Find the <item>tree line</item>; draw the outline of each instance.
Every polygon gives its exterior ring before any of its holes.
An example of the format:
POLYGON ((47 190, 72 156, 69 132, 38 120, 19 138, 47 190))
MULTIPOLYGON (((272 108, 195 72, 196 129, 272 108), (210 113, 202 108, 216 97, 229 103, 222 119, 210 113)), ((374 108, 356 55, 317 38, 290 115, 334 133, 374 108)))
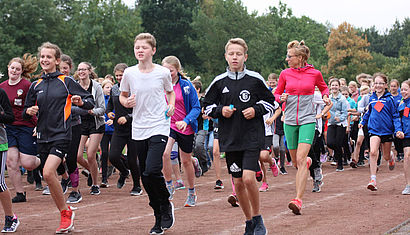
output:
POLYGON ((410 22, 408 17, 402 22, 396 21, 391 29, 379 33, 374 26, 366 29, 356 28, 346 22, 335 28, 317 22, 305 16, 299 17, 294 16, 290 7, 280 1, 279 7, 271 7, 267 13, 259 15, 255 12, 249 13, 240 0, 136 0, 134 6, 130 7, 118 0, 0 0, 0 71, 3 75, 2 80, 7 79, 7 63, 11 58, 21 56, 27 52, 35 54, 42 42, 49 41, 59 45, 65 54, 70 55, 77 64, 83 61, 92 63, 98 75, 102 77, 112 72, 114 66, 118 63, 126 63, 133 66, 136 62, 132 49, 135 35, 141 32, 150 32, 157 38, 157 52, 154 59, 157 64, 166 56, 173 55, 179 57, 188 76, 193 78, 199 75, 205 85, 209 84, 215 76, 225 71, 224 46, 228 39, 234 37, 243 37, 249 45, 247 68, 259 72, 266 78, 270 72, 279 73, 288 66, 285 60, 287 42, 294 40, 304 40, 311 51, 311 57, 308 62, 321 70, 325 78, 332 76, 353 80, 357 74, 363 72, 367 73, 382 72, 401 81, 410 78, 410 22))

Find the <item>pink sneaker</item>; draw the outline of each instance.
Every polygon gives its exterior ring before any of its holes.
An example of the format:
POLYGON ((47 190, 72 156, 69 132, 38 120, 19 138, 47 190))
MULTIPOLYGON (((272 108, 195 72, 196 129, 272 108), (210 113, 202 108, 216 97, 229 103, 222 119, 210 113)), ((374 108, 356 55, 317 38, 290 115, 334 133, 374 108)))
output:
POLYGON ((279 174, 279 169, 276 161, 273 157, 272 159, 273 163, 270 167, 270 168, 272 172, 274 177, 277 177, 279 174))
POLYGON ((292 199, 290 203, 288 204, 288 208, 296 215, 301 215, 300 210, 301 212, 302 204, 302 200, 298 199, 292 199))
POLYGON ((269 187, 267 183, 265 182, 264 181, 259 189, 259 192, 264 192, 268 191, 268 187, 269 187))
POLYGON ((309 169, 312 164, 312 159, 309 157, 307 157, 307 168, 309 169))

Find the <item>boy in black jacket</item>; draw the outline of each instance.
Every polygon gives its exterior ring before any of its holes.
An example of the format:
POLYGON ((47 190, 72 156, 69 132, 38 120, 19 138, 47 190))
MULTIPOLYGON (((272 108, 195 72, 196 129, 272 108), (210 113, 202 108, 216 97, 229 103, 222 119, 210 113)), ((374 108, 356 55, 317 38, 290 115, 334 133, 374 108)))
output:
POLYGON ((219 119, 219 138, 220 150, 226 153, 226 159, 228 171, 233 177, 237 196, 241 207, 246 218, 246 223, 245 234, 256 234, 258 235, 267 233, 263 220, 259 212, 259 193, 255 177, 255 172, 260 170, 258 162, 260 150, 264 147, 264 141, 265 135, 263 119, 263 115, 268 112, 273 112, 280 106, 274 101, 274 97, 266 85, 262 76, 255 72, 246 69, 244 63, 247 59, 247 46, 245 41, 241 38, 229 39, 225 47, 225 58, 229 66, 226 72, 216 77, 209 87, 204 99, 205 115, 219 119))

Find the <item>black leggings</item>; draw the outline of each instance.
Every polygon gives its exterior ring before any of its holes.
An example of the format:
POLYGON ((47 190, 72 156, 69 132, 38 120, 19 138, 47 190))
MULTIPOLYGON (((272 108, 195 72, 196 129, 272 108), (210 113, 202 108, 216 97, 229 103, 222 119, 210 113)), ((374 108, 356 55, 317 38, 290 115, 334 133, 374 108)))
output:
POLYGON ((134 145, 130 135, 119 135, 115 130, 111 139, 111 146, 109 152, 109 159, 112 165, 118 169, 123 176, 128 175, 128 170, 121 158, 122 152, 126 144, 127 146, 127 158, 133 181, 134 187, 140 186, 140 173, 137 161, 137 153, 134 145))
POLYGON ((320 167, 320 153, 321 146, 323 143, 323 137, 318 135, 320 135, 320 134, 318 130, 315 130, 315 133, 312 145, 310 150, 308 154, 308 156, 312 159, 312 163, 309 169, 310 171, 310 175, 313 179, 314 180, 315 178, 314 169, 320 167))
POLYGON ((66 162, 68 170, 68 174, 70 174, 74 172, 76 170, 77 166, 77 155, 80 142, 81 138, 81 125, 74 125, 76 126, 72 126, 72 137, 67 155, 66 162))
POLYGON ((107 169, 109 152, 111 139, 112 139, 112 134, 104 133, 100 143, 101 149, 101 161, 102 177, 102 181, 105 182, 107 181, 107 169))
POLYGON ((346 131, 346 127, 335 125, 330 125, 329 127, 328 125, 327 140, 327 146, 332 149, 334 150, 334 156, 338 163, 338 168, 343 168, 343 153, 342 149, 343 143, 345 136, 346 131))

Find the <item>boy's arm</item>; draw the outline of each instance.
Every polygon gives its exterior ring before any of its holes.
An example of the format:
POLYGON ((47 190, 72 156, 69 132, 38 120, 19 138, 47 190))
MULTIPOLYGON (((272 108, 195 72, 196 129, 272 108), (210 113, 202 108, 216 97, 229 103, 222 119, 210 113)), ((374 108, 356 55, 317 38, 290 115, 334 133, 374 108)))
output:
POLYGON ((11 105, 6 92, 2 89, 0 89, 0 98, 1 96, 0 105, 0 123, 9 124, 11 124, 15 120, 11 105))
POLYGON ((90 93, 82 88, 80 84, 75 81, 70 77, 66 77, 66 79, 69 78, 68 81, 68 85, 69 91, 72 96, 73 103, 75 103, 75 104, 83 109, 90 110, 94 108, 95 104, 93 97, 90 93))
POLYGON ((214 118, 222 118, 222 111, 223 105, 220 105, 220 98, 218 90, 217 84, 213 83, 215 84, 211 84, 206 93, 203 102, 205 110, 204 111, 205 115, 214 118))

